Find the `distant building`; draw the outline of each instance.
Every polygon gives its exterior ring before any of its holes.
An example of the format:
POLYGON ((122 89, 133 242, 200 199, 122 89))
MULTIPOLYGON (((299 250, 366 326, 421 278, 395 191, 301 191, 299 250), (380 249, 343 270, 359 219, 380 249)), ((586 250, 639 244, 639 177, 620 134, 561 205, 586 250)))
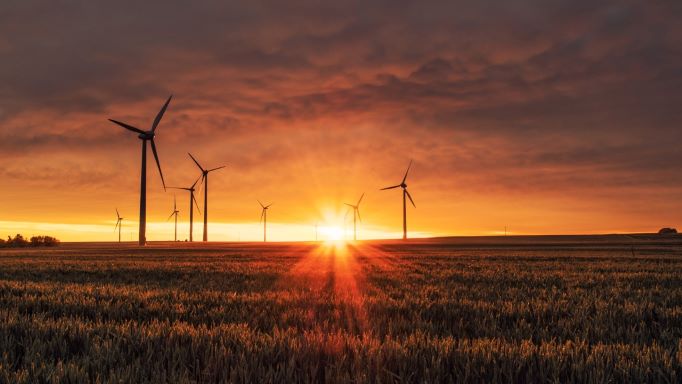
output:
POLYGON ((670 234, 676 234, 678 233, 676 229, 675 228, 671 228, 665 227, 667 228, 663 228, 658 231, 659 234, 669 235, 670 234))

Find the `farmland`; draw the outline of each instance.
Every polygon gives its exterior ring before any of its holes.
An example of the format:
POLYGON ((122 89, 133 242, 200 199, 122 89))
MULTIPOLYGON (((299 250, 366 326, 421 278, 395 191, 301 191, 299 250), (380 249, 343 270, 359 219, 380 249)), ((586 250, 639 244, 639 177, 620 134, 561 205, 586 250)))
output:
POLYGON ((682 239, 675 237, 661 241, 645 236, 629 238, 552 238, 464 241, 373 242, 353 244, 153 244, 143 249, 127 244, 65 244, 54 249, 0 250, 0 382, 540 382, 680 382, 682 378, 682 239))

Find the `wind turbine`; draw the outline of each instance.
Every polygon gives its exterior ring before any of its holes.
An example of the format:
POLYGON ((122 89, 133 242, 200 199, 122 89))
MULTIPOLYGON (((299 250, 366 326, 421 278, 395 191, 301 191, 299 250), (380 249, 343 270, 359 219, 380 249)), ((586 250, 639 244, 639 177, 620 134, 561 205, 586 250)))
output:
POLYGON ((178 212, 176 202, 176 198, 174 195, 174 209, 170 216, 168 217, 167 221, 170 220, 171 217, 175 216, 175 234, 174 241, 177 242, 177 223, 179 211, 178 212))
POLYGON ((266 206, 259 200, 257 200, 262 208, 262 211, 260 219, 263 223, 264 233, 264 242, 267 242, 267 236, 266 238, 267 230, 267 226, 266 228, 267 220, 267 212, 268 208, 272 205, 272 203, 266 206))
POLYGON ((403 240, 407 240, 407 231, 406 208, 406 195, 414 207, 417 208, 410 194, 407 189, 406 179, 408 175, 412 162, 410 160, 407 170, 401 183, 397 185, 384 188, 380 190, 385 190, 397 188, 399 187, 402 188, 403 194, 403 240))
POLYGON ((120 216, 119 212, 116 207, 117 221, 114 229, 114 233, 118 227, 118 229, 119 235, 118 233, 118 238, 119 244, 121 241, 121 233, 122 223, 123 217, 120 216))
POLYGON ((161 169, 156 148, 154 141, 155 131, 160 121, 163 116, 172 97, 171 95, 158 113, 153 122, 151 129, 146 131, 116 120, 108 119, 112 122, 128 130, 139 134, 138 138, 142 140, 141 182, 140 191, 140 211, 139 234, 139 245, 146 245, 146 166, 147 162, 146 160, 147 142, 151 142, 151 147, 160 175, 164 190, 166 190, 165 183, 161 169))
POLYGON ((188 154, 199 168, 201 170, 202 174, 201 178, 204 183, 204 218, 203 237, 203 241, 207 243, 207 226, 208 220, 207 222, 208 211, 207 207, 208 207, 207 199, 208 193, 207 194, 208 188, 208 174, 213 171, 225 168, 225 166, 221 166, 216 168, 210 169, 204 169, 194 157, 189 152, 188 154))
POLYGON ((196 185, 200 178, 196 178, 198 179, 188 188, 174 187, 167 187, 173 189, 185 190, 190 192, 189 218, 190 222, 190 226, 189 241, 192 242, 193 240, 193 203, 195 204, 200 214, 200 212, 198 204, 194 195, 196 185))
POLYGON ((348 206, 353 210, 353 218, 354 228, 353 226, 354 232, 354 241, 357 241, 356 222, 356 214, 358 219, 362 220, 361 219, 359 211, 359 206, 364 196, 364 193, 363 193, 357 203, 354 205, 347 203, 344 204, 348 206))

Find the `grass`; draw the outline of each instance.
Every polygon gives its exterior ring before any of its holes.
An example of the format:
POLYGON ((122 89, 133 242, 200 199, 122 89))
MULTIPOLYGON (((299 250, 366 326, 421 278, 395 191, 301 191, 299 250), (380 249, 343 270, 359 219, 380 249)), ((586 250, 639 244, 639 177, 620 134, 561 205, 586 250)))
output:
POLYGON ((611 242, 579 246, 568 244, 481 246, 432 242, 401 244, 370 243, 353 246, 302 244, 254 245, 155 245, 142 249, 126 245, 64 245, 55 249, 0 250, 0 382, 531 382, 682 382, 682 247, 678 244, 642 244, 634 251, 631 246, 611 242))

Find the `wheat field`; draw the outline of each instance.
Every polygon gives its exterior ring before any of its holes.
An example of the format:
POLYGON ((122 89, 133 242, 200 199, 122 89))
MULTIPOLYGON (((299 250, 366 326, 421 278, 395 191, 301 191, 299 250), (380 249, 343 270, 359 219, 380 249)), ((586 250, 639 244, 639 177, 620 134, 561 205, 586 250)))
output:
POLYGON ((682 247, 678 241, 663 244, 644 242, 636 246, 604 242, 576 244, 455 244, 435 242, 332 244, 153 244, 143 249, 126 244, 65 244, 54 249, 0 250, 0 383, 64 382, 331 383, 570 382, 682 382, 682 247))

